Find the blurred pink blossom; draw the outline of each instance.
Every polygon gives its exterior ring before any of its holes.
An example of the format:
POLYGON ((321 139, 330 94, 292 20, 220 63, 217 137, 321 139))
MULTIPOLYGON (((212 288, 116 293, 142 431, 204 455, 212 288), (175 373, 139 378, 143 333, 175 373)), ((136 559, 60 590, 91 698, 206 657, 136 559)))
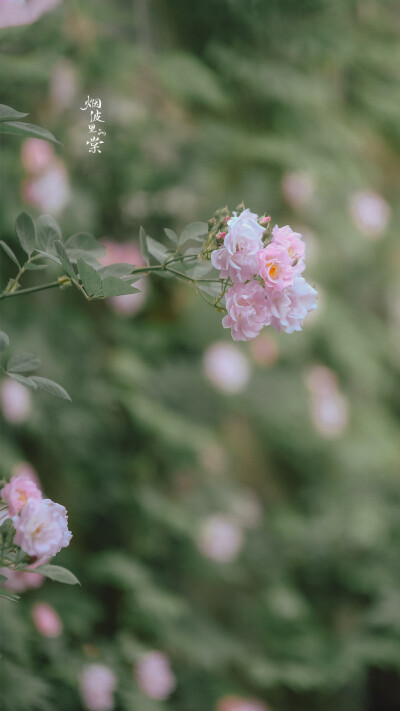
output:
POLYGON ((81 697, 86 708, 90 711, 111 711, 114 707, 114 693, 117 683, 116 677, 112 670, 106 665, 98 663, 92 663, 85 666, 81 675, 79 685, 81 697))
POLYGON ((57 113, 61 113, 66 109, 71 108, 79 90, 78 77, 77 71, 73 63, 64 57, 56 63, 51 72, 50 81, 50 96, 52 104, 57 113))
MULTIPOLYGON (((118 263, 125 263, 134 265, 138 267, 144 266, 144 261, 139 247, 133 242, 120 243, 109 240, 104 240, 103 245, 106 249, 106 255, 99 259, 101 265, 106 266, 118 263)), ((134 286, 140 290, 138 293, 112 297, 108 301, 114 310, 122 315, 131 316, 139 312, 146 300, 148 288, 148 281, 145 276, 134 283, 134 286)))
POLYGON ((0 28, 3 28, 27 24, 31 24, 40 18, 46 12, 50 10, 59 4, 62 0, 0 0, 0 28))
POLYGON ((38 632, 42 635, 49 638, 59 637, 63 630, 63 626, 60 617, 53 607, 46 603, 39 602, 34 604, 32 611, 32 616, 34 624, 38 632))
POLYGON ((31 478, 23 475, 13 476, 9 482, 1 489, 0 494, 1 499, 7 502, 10 516, 15 516, 26 505, 29 500, 39 500, 42 498, 42 494, 40 490, 32 480, 31 478))
POLYGON ((230 562, 236 558, 243 544, 243 533, 236 520, 223 514, 217 514, 205 518, 201 523, 196 538, 197 547, 205 556, 210 558, 219 563, 226 563, 230 562))
POLYGON ((52 557, 64 547, 68 546, 72 536, 68 528, 68 521, 66 509, 62 506, 48 499, 38 501, 30 499, 25 505, 17 516, 13 516, 13 522, 16 532, 14 540, 15 544, 19 546, 27 553, 40 559, 52 557))
POLYGON ((47 212, 57 215, 61 213, 70 200, 71 193, 68 174, 64 164, 61 160, 56 158, 49 164, 43 172, 25 180, 22 185, 22 196, 24 201, 36 207, 43 212, 47 212))
POLYGON ((296 209, 300 208, 309 202, 313 195, 315 190, 315 182, 309 174, 302 172, 291 172, 285 174, 282 181, 282 192, 287 202, 292 208, 296 209))
POLYGON ((0 568, 0 574, 7 577, 7 581, 3 585, 8 591, 16 593, 20 593, 32 588, 37 588, 41 586, 46 578, 42 575, 34 572, 17 571, 6 568, 0 568))
POLYGON ((55 158, 54 150, 51 144, 44 140, 33 138, 28 138, 22 143, 21 152, 21 156, 22 164, 26 172, 33 174, 37 174, 43 172, 52 162, 55 158))
POLYGON ((5 379, 1 386, 1 405, 4 417, 8 422, 17 424, 23 422, 29 417, 32 407, 31 398, 31 394, 29 390, 19 383, 10 379, 5 379))
POLYGON ((350 212, 354 222, 358 228, 366 237, 377 238, 383 234, 389 219, 391 211, 389 205, 383 197, 377 193, 371 190, 365 190, 354 194, 350 201, 350 212))
POLYGON ((208 380, 219 390, 225 393, 231 394, 238 393, 244 390, 249 381, 251 372, 250 368, 250 364, 246 356, 242 353, 238 347, 233 344, 222 341, 217 341, 207 348, 204 354, 203 361, 204 372, 208 380))
POLYGON ((268 707, 261 701, 256 699, 247 699, 235 696, 227 696, 219 700, 217 706, 216 711, 269 711, 268 707))
POLYGON ((136 665, 134 671, 137 682, 142 692, 151 698, 159 700, 164 700, 170 695, 175 687, 176 683, 175 677, 171 669, 168 657, 160 651, 153 650, 146 653, 136 665))
POLYGON ((337 375, 330 369, 322 365, 318 365, 312 367, 306 376, 306 384, 309 390, 311 397, 310 405, 312 421, 316 430, 323 436, 329 438, 334 438, 340 436, 344 431, 348 424, 348 404, 344 395, 339 390, 337 375))

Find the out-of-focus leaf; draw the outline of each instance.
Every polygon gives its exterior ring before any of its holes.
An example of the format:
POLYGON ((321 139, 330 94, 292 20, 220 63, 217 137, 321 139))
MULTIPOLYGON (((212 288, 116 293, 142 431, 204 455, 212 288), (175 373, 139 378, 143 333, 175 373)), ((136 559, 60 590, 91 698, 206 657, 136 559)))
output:
POLYGON ((41 364, 40 358, 33 354, 29 353, 20 353, 11 357, 7 364, 7 368, 8 372, 13 373, 21 373, 31 371, 37 369, 41 364))
POLYGON ((78 233, 68 238, 64 245, 71 262, 77 262, 80 258, 84 259, 88 253, 93 257, 97 258, 105 255, 105 247, 99 243, 94 236, 88 233, 78 233))
POLYGON ((19 374, 13 373, 7 371, 8 376, 13 380, 33 391, 37 391, 37 386, 35 382, 29 377, 25 377, 25 376, 19 374))
POLYGON ((148 249, 151 255, 156 259, 158 263, 162 264, 167 258, 169 253, 168 249, 162 244, 152 238, 148 236, 147 239, 147 243, 148 249))
POLYGON ((70 401, 72 400, 66 390, 59 384, 47 378, 42 377, 38 376, 30 376, 29 380, 35 384, 38 389, 42 390, 51 395, 58 398, 70 401))
POLYGON ((0 103, 0 122, 7 121, 11 121, 20 119, 25 117, 29 114, 20 112, 6 105, 0 103))
POLYGON ((178 238, 176 234, 173 230, 166 228, 164 228, 164 231, 168 238, 176 245, 178 244, 178 238))
POLYGON ((7 334, 5 332, 1 331, 0 332, 0 352, 6 350, 9 346, 9 338, 7 334))
POLYGON ((183 245, 186 241, 193 240, 201 241, 207 235, 208 231, 208 227, 207 223, 201 222, 195 222, 187 225, 182 232, 179 238, 179 245, 183 245))
POLYGON ((36 125, 28 123, 11 121, 0 122, 0 133, 4 133, 39 138, 54 143, 59 144, 59 141, 47 130, 36 125))
POLYGON ((16 264, 20 270, 21 266, 17 258, 14 253, 11 249, 4 241, 0 240, 0 244, 3 249, 12 261, 16 264))

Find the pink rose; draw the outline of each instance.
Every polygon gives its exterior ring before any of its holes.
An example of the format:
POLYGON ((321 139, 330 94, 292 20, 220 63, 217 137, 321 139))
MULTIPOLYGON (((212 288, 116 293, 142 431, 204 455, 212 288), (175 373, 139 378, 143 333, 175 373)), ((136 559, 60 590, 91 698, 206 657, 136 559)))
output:
POLYGON ((36 500, 32 499, 27 502, 18 515, 12 518, 16 531, 14 542, 18 545, 28 554, 40 558, 51 558, 63 548, 69 545, 72 535, 68 528, 67 510, 62 506, 48 499, 36 500))
POLYGON ((45 637, 52 638, 58 637, 62 633, 63 627, 61 620, 59 616, 53 607, 46 603, 39 602, 34 604, 32 611, 32 616, 34 624, 39 633, 45 637))
POLYGON ((258 270, 257 252, 263 248, 262 237, 264 229, 257 221, 257 215, 246 209, 238 217, 234 215, 228 222, 229 231, 221 248, 213 251, 211 255, 211 261, 214 267, 220 271, 220 277, 224 279, 230 277, 234 283, 241 283, 253 277, 258 270))
POLYGON ((317 292, 303 277, 296 277, 291 288, 281 292, 274 292, 269 295, 268 302, 269 317, 266 322, 279 332, 292 333, 295 331, 301 331, 304 319, 309 312, 317 308, 316 298, 317 292))
POLYGON ((40 490, 30 477, 23 475, 13 476, 10 481, 1 490, 0 495, 3 500, 7 502, 10 516, 15 516, 26 504, 29 500, 40 500, 42 495, 40 490))
POLYGON ((280 291, 292 285, 294 276, 293 261, 286 248, 278 244, 271 242, 266 248, 259 251, 257 256, 259 265, 258 272, 264 280, 266 287, 275 289, 276 291, 280 291))
POLYGON ((301 238, 301 234, 295 232, 287 225, 281 228, 280 229, 276 224, 273 230, 273 243, 284 247, 287 251, 290 257, 297 264, 293 264, 293 269, 296 274, 300 274, 305 268, 304 257, 305 259, 305 244, 301 238))
POLYGON ((93 663, 85 666, 80 679, 80 691, 84 705, 90 711, 111 711, 114 707, 114 700, 113 696, 117 681, 114 673, 108 666, 98 663, 93 663))
POLYGON ((166 699, 172 692, 175 687, 176 682, 175 677, 171 669, 169 661, 166 655, 156 650, 153 650, 146 653, 141 660, 137 663, 134 671, 138 685, 145 695, 153 699, 162 700, 166 699))
POLYGON ((234 284, 227 292, 225 298, 228 315, 223 318, 222 322, 223 328, 231 328, 232 337, 234 341, 242 340, 246 341, 256 337, 268 320, 268 308, 266 298, 266 291, 257 281, 252 281, 245 284, 234 284))

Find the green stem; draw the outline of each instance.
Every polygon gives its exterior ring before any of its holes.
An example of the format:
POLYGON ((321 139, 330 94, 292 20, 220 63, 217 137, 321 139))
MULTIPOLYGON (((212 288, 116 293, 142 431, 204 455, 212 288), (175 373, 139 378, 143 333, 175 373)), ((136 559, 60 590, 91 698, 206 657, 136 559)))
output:
POLYGON ((0 300, 13 297, 20 295, 25 295, 31 293, 42 291, 47 289, 56 288, 62 286, 66 281, 61 279, 44 285, 39 285, 32 287, 0 295, 0 300))

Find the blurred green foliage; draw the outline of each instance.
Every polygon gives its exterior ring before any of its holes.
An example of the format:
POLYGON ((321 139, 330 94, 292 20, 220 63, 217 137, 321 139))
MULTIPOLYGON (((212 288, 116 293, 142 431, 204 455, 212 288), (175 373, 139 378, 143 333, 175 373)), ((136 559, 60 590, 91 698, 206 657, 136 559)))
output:
MULTIPOLYGON (((118 676, 116 708, 128 711, 212 711, 225 693, 261 698, 274 711, 394 711, 397 706, 372 705, 375 692, 369 681, 377 668, 400 673, 399 471, 400 361, 400 252, 398 240, 400 169, 400 29, 398 7, 394 0, 270 0, 194 0, 190 3, 137 0, 133 3, 89 0, 85 3, 67 2, 32 25, 2 31, 0 75, 3 102, 29 114, 29 120, 47 128, 64 144, 54 149, 67 170, 72 195, 58 219, 67 233, 86 231, 119 241, 137 240, 140 223, 157 239, 165 226, 179 231, 188 220, 207 220, 217 207, 242 201, 257 213, 266 210, 279 225, 289 223, 307 235, 311 262, 306 277, 319 283, 321 307, 301 335, 273 337, 280 356, 271 366, 262 365, 249 344, 239 348, 251 361, 253 375, 244 393, 221 395, 203 375, 202 354, 213 341, 230 338, 221 328, 219 316, 183 284, 153 279, 145 308, 133 319, 120 318, 103 303, 85 304, 71 290, 2 303, 2 326, 16 346, 40 354, 47 374, 68 389, 73 403, 62 403, 35 392, 31 417, 19 426, 3 422, 1 434, 2 474, 8 476, 17 462, 28 461, 37 469, 46 494, 67 507, 74 541, 54 561, 71 569, 83 583, 80 589, 49 582, 3 608, 4 711, 79 709, 77 682, 84 660, 107 662, 118 676), (234 517, 250 490, 263 507, 262 521, 246 532, 243 550, 236 561, 222 565, 205 558, 195 546, 198 528, 204 518, 219 511, 234 517), (348 407, 348 423, 330 438, 313 421, 308 381, 314 365, 323 364, 335 373, 348 407), (132 675, 132 665, 145 648, 159 648, 169 656, 178 684, 169 702, 157 703, 142 695, 132 675), (379 238, 369 239, 351 215, 351 199, 365 189, 384 196, 391 215, 379 238), (87 116, 81 110, 87 95, 101 97, 106 134, 101 156, 87 154, 87 116), (29 615, 34 600, 51 602, 63 620, 64 634, 54 641, 39 636, 29 615), (292 173, 305 175, 306 195, 290 197, 281 180, 292 173)), ((12 225, 25 203, 19 188, 26 178, 20 156, 21 138, 3 135, 1 233, 18 253, 12 225)), ((2 281, 7 282, 13 265, 2 261, 2 281)))

